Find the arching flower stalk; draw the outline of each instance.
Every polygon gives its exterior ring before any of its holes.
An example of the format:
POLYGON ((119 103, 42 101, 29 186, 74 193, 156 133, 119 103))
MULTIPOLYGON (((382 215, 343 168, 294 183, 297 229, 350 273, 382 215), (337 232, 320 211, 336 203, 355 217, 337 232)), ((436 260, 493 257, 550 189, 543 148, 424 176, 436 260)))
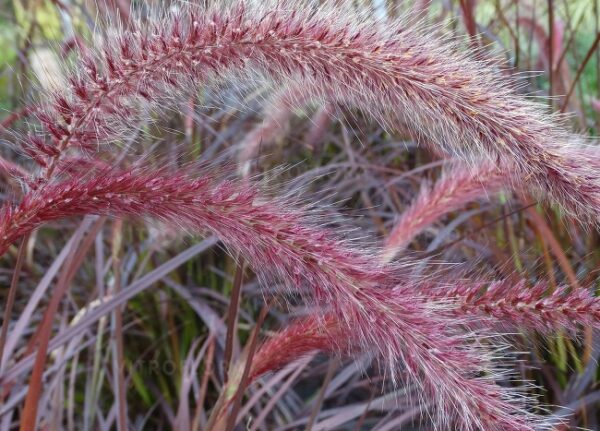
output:
POLYGON ((246 183, 218 182, 210 177, 193 179, 184 175, 137 171, 129 172, 99 171, 90 179, 79 178, 47 185, 26 195, 19 205, 5 205, 0 212, 0 254, 19 237, 46 222, 65 217, 86 214, 106 214, 118 216, 143 216, 178 225, 183 229, 209 231, 219 236, 231 249, 242 253, 258 274, 284 281, 294 294, 304 294, 309 304, 328 309, 346 333, 351 333, 360 349, 377 351, 392 374, 400 365, 422 395, 434 401, 436 412, 429 412, 440 426, 455 426, 468 430, 483 429, 512 430, 535 429, 536 419, 525 410, 519 395, 494 383, 503 374, 498 374, 492 359, 496 352, 488 352, 462 326, 468 323, 455 318, 449 319, 440 310, 445 304, 427 301, 420 289, 402 284, 403 278, 394 266, 382 265, 370 255, 337 238, 328 230, 314 225, 305 214, 282 201, 262 199, 255 189, 246 183))
POLYGON ((344 333, 335 316, 330 314, 323 317, 317 317, 311 315, 297 319, 265 341, 260 347, 254 356, 248 382, 252 382, 265 373, 283 368, 286 365, 314 351, 334 352, 349 352, 349 346, 353 341, 349 334, 344 333))
MULTIPOLYGON (((385 240, 384 248, 382 257, 384 261, 389 261, 402 252, 415 237, 444 216, 463 207, 469 203, 484 198, 488 199, 503 190, 509 190, 511 182, 505 171, 511 167, 495 166, 482 161, 476 169, 469 169, 455 160, 450 160, 441 177, 431 186, 425 185, 411 204, 400 215, 396 221, 393 228, 385 240)), ((589 169, 600 171, 600 152, 597 147, 580 147, 572 149, 572 153, 589 160, 589 169)), ((522 195, 522 188, 518 187, 515 191, 522 195)))
POLYGON ((440 179, 431 186, 424 186, 418 195, 408 208, 402 212, 385 241, 382 257, 384 261, 389 261, 402 252, 405 248, 417 235, 447 214, 462 208, 469 202, 496 194, 502 189, 507 187, 506 178, 498 168, 486 165, 474 171, 460 165, 455 165, 444 173, 440 179))
POLYGON ((199 7, 182 5, 179 10, 144 24, 132 23, 131 28, 108 38, 95 55, 86 55, 81 67, 70 77, 71 89, 55 96, 49 106, 37 114, 49 135, 30 137, 32 157, 44 167, 42 181, 52 176, 58 159, 70 145, 94 150, 98 143, 119 139, 148 105, 164 105, 169 96, 190 90, 213 79, 238 74, 262 75, 278 85, 293 83, 324 99, 333 94, 337 100, 363 109, 385 122, 391 116, 399 118, 419 136, 465 160, 472 161, 482 156, 491 162, 514 167, 513 180, 525 183, 530 189, 541 190, 568 211, 595 221, 600 210, 600 173, 589 168, 589 157, 569 150, 574 145, 579 145, 580 138, 567 132, 538 104, 516 95, 512 83, 501 76, 492 65, 472 59, 451 42, 401 21, 383 27, 349 8, 316 7, 304 2, 252 2, 235 2, 230 6, 199 7))
MULTIPOLYGON (((572 334, 584 327, 600 328, 600 299, 588 288, 571 288, 563 286, 551 291, 546 283, 540 282, 528 287, 524 281, 502 280, 487 284, 479 282, 457 281, 450 285, 420 285, 424 300, 446 304, 444 311, 451 318, 463 319, 473 317, 473 321, 477 326, 483 324, 491 328, 515 330, 521 329, 538 331, 543 334, 549 334, 560 331, 572 334)), ((360 350, 352 333, 346 333, 331 313, 323 317, 312 314, 295 320, 286 327, 268 338, 259 348, 252 365, 252 380, 265 373, 277 370, 305 355, 315 351, 330 353, 343 352, 350 355, 360 350)))

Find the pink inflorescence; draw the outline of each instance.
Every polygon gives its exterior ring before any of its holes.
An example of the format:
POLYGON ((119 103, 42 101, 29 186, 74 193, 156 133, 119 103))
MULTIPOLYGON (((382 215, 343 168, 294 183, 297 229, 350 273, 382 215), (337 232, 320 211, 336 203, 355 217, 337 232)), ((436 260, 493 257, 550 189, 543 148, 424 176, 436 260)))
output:
POLYGON ((424 187, 409 207, 403 211, 386 239, 383 252, 383 259, 388 261, 404 250, 411 240, 428 227, 445 215, 461 208, 471 201, 496 193, 506 186, 506 179, 499 169, 489 166, 482 167, 476 170, 470 170, 462 166, 458 165, 450 169, 432 187, 424 187))
POLYGON ((70 90, 55 96, 47 109, 40 110, 38 117, 46 128, 47 137, 31 136, 27 151, 44 167, 44 178, 52 175, 57 158, 71 145, 92 149, 96 143, 113 141, 141 110, 139 106, 161 103, 174 92, 186 91, 212 78, 243 72, 251 75, 262 74, 281 85, 301 85, 308 92, 326 99, 332 95, 338 100, 362 108, 385 121, 391 113, 400 118, 419 136, 467 160, 482 155, 491 162, 513 167, 512 179, 544 192, 569 211, 596 221, 600 208, 600 174, 589 166, 589 158, 580 152, 570 152, 570 147, 578 147, 580 139, 556 124, 541 105, 514 94, 512 84, 498 74, 492 66, 462 54, 448 41, 401 22, 389 25, 384 29, 368 18, 340 8, 316 8, 305 3, 268 1, 258 6, 253 2, 236 2, 231 6, 204 9, 192 6, 143 25, 132 23, 132 29, 123 31, 108 39, 95 55, 86 53, 80 68, 70 78, 70 90))
POLYGON ((461 320, 441 313, 435 302, 429 303, 420 291, 412 286, 402 286, 402 279, 394 267, 379 264, 377 260, 337 238, 329 231, 314 225, 300 212, 284 201, 261 199, 255 188, 243 182, 217 181, 210 177, 194 179, 181 174, 135 171, 122 172, 100 171, 91 179, 74 179, 47 185, 26 195, 19 205, 6 205, 1 209, 0 253, 21 236, 44 223, 64 217, 85 214, 133 215, 153 218, 189 229, 214 232, 231 248, 242 253, 258 274, 283 280, 295 294, 307 292, 307 300, 330 311, 348 336, 362 349, 377 351, 393 372, 401 364, 419 389, 434 399, 438 412, 435 416, 440 423, 459 424, 464 429, 532 429, 533 419, 520 409, 517 396, 493 382, 494 369, 486 351, 479 348, 461 327, 461 320), (477 375, 484 370, 492 377, 482 378, 477 375))
POLYGON ((590 289, 584 288, 570 288, 564 285, 552 291, 547 284, 541 282, 529 287, 524 281, 517 282, 506 280, 492 283, 487 287, 480 283, 458 283, 444 288, 436 287, 430 293, 430 298, 439 300, 448 299, 455 305, 451 312, 457 315, 475 315, 483 317, 491 317, 497 325, 502 326, 527 328, 545 333, 560 330, 572 332, 587 326, 600 327, 600 299, 596 297, 590 289))

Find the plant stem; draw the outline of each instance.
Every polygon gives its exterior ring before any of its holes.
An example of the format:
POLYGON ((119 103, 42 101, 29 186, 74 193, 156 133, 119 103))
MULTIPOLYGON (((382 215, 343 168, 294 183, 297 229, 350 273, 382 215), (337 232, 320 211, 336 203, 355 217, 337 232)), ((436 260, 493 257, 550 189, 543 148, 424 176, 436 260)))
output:
POLYGON ((4 313, 0 337, 0 368, 2 363, 5 344, 8 332, 8 327, 11 319, 12 311, 14 305, 19 279, 26 253, 26 246, 29 239, 29 233, 22 238, 18 251, 17 259, 12 278, 4 313))

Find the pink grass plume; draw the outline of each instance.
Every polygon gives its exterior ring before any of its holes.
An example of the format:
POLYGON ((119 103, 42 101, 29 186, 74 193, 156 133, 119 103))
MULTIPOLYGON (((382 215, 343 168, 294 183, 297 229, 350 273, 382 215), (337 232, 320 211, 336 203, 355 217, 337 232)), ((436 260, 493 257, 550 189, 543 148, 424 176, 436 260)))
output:
POLYGON ((78 178, 49 184, 26 195, 19 205, 5 204, 0 211, 0 254, 19 237, 47 222, 84 214, 104 214, 116 216, 139 216, 178 225, 183 229, 215 233, 232 251, 241 252, 260 276, 283 281, 294 294, 302 294, 309 303, 329 310, 345 331, 352 332, 356 345, 379 353, 379 358, 387 364, 392 376, 397 375, 397 367, 402 367, 421 395, 433 401, 436 410, 428 412, 439 426, 457 426, 462 429, 519 430, 535 430, 538 423, 536 416, 527 411, 520 396, 513 391, 495 384, 495 379, 503 378, 492 359, 495 353, 475 342, 474 334, 465 333, 462 320, 441 312, 438 304, 428 302, 420 289, 402 284, 403 278, 393 266, 382 265, 370 255, 344 242, 330 231, 312 223, 303 212, 282 200, 262 198, 254 186, 246 182, 218 181, 210 176, 191 178, 182 173, 172 174, 155 171, 97 171, 91 179, 78 178))
POLYGON ((46 129, 43 148, 34 158, 44 166, 43 178, 50 178, 62 153, 72 146, 91 149, 97 144, 118 139, 136 117, 143 114, 143 107, 163 105, 168 98, 219 78, 230 76, 263 76, 278 85, 301 85, 308 92, 326 99, 333 94, 339 100, 367 111, 383 122, 393 116, 407 124, 417 136, 469 162, 482 157, 489 162, 512 167, 511 180, 548 196, 570 213, 597 223, 600 210, 600 172, 589 167, 589 158, 570 149, 579 146, 581 138, 568 132, 543 106, 516 94, 514 82, 501 76, 492 64, 473 59, 453 42, 441 39, 425 29, 399 21, 382 27, 366 15, 339 7, 315 7, 303 2, 252 2, 234 2, 229 6, 218 5, 213 7, 181 6, 178 10, 144 24, 133 22, 130 29, 109 37, 95 54, 85 55, 80 68, 70 76, 71 90, 53 96, 49 106, 36 114, 46 129))

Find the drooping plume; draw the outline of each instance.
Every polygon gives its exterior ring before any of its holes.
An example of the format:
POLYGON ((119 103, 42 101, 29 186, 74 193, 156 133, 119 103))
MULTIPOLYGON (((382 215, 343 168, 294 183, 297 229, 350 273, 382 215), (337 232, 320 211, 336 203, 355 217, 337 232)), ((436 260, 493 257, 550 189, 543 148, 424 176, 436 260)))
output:
POLYGON ((49 106, 37 115, 48 131, 47 136, 31 138, 30 153, 44 168, 43 178, 51 178, 58 158, 70 145, 93 149, 96 143, 119 139, 134 117, 143 113, 142 106, 164 104, 167 98, 224 76, 253 79, 259 74, 279 85, 300 85, 308 92, 324 99, 331 97, 371 113, 383 122, 392 115, 406 123, 417 135, 467 161, 482 156, 490 162, 512 167, 511 179, 535 190, 540 190, 571 213, 583 215, 596 223, 600 209, 600 172, 590 168, 589 157, 570 148, 580 146, 580 138, 567 132, 542 106, 514 93, 514 85, 496 71, 493 65, 472 59, 453 42, 439 38, 435 33, 400 21, 383 26, 348 7, 317 6, 308 2, 242 2, 205 8, 182 5, 179 10, 143 24, 132 22, 131 28, 108 38, 101 49, 84 55, 83 63, 70 77, 71 89, 53 97, 49 106))
POLYGON ((421 289, 403 284, 403 278, 394 266, 380 264, 374 256, 345 243, 328 230, 314 225, 304 213, 285 201, 262 198, 253 186, 245 182, 217 181, 209 176, 194 179, 182 174, 136 171, 117 172, 108 170, 98 172, 90 179, 78 178, 46 185, 26 195, 19 205, 6 204, 0 211, 0 254, 19 237, 47 222, 66 217, 87 214, 148 217, 196 231, 215 233, 233 250, 241 253, 259 275, 283 281, 294 294, 304 294, 307 301, 330 312, 361 349, 378 352, 393 376, 401 366, 421 395, 434 402, 431 414, 439 425, 454 426, 467 430, 534 430, 537 420, 525 410, 519 395, 495 383, 496 373, 492 355, 463 329, 463 320, 440 312, 443 303, 429 302, 421 289))
POLYGON ((469 202, 474 200, 493 195, 506 186, 506 178, 499 169, 488 165, 484 165, 476 170, 470 170, 463 166, 457 164, 444 173, 442 177, 431 187, 425 186, 409 207, 400 214, 385 242, 383 253, 383 260, 389 261, 404 250, 411 240, 446 214, 458 210, 469 202))

